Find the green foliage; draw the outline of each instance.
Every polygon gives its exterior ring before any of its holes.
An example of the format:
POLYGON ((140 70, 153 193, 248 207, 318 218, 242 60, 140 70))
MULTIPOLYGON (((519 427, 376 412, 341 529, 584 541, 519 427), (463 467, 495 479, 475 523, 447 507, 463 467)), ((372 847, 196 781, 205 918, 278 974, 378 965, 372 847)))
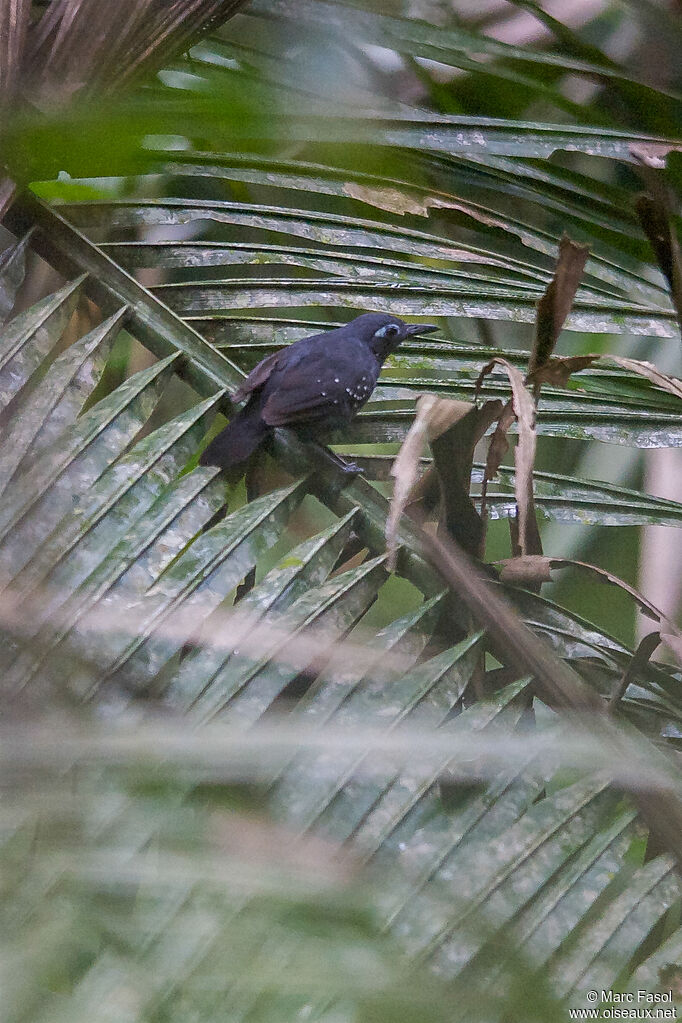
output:
MULTIPOLYGON (((14 715, 2 729, 7 806, 0 814, 0 916, 6 949, 8 1020, 229 1021, 559 1020, 591 990, 679 989, 679 840, 669 837, 682 797, 676 754, 682 723, 679 670, 641 656, 584 614, 579 587, 572 610, 534 591, 490 582, 549 649, 547 662, 570 667, 603 705, 624 687, 613 716, 578 727, 465 608, 465 594, 448 591, 409 520, 400 527, 398 568, 413 602, 398 611, 385 551, 388 472, 423 391, 471 403, 480 371, 495 356, 526 369, 534 319, 564 231, 590 248, 589 259, 559 346, 563 356, 599 352, 657 357, 679 341, 679 315, 668 289, 675 267, 658 268, 637 216, 636 197, 644 184, 675 235, 678 219, 663 166, 679 123, 679 94, 637 79, 598 48, 600 23, 575 33, 525 2, 555 35, 549 47, 507 46, 442 11, 433 24, 394 4, 253 0, 246 12, 175 57, 207 20, 209 4, 193 3, 186 22, 174 11, 172 40, 139 53, 145 23, 132 22, 130 52, 116 54, 117 81, 144 84, 103 100, 96 90, 96 46, 87 50, 90 85, 76 102, 4 118, 3 161, 26 191, 5 220, 17 235, 38 228, 0 256, 0 554, 3 700, 14 715), (440 320, 440 336, 404 345, 365 410, 338 441, 362 465, 365 477, 350 482, 284 430, 275 437, 272 460, 236 489, 196 462, 196 451, 244 373, 273 349, 368 309, 440 320), (29 251, 39 254, 67 279, 11 317, 29 251), (111 388, 111 351, 131 336, 152 355, 111 388), (401 54, 402 85, 365 46, 401 54), (595 89, 590 103, 576 103, 567 81, 595 89), (430 61, 459 72, 442 79, 430 61)), ((541 389, 538 440, 593 453, 601 443, 631 450, 682 446, 680 397, 664 383, 602 360, 541 389)), ((582 479, 579 457, 553 464, 533 475, 536 510, 557 524, 588 524, 595 549, 611 526, 681 525, 682 505, 641 492, 635 480, 582 479)), ((503 464, 486 497, 491 518, 516 517, 515 468, 503 464)), ((495 372, 485 380, 484 397, 510 398, 508 376, 495 372)), ((479 460, 471 478, 477 508, 485 469, 479 460)))

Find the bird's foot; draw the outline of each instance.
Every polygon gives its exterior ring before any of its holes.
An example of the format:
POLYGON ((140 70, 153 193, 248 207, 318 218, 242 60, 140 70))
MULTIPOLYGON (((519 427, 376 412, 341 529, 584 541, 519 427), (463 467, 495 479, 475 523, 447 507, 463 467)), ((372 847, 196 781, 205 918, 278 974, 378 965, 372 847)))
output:
POLYGON ((349 462, 333 451, 328 451, 337 467, 347 476, 358 476, 362 471, 360 466, 353 462, 349 462))
POLYGON ((331 460, 335 466, 343 472, 346 476, 353 477, 359 475, 362 471, 361 467, 353 462, 348 462, 334 451, 317 442, 311 442, 312 447, 318 450, 324 457, 326 461, 331 460))

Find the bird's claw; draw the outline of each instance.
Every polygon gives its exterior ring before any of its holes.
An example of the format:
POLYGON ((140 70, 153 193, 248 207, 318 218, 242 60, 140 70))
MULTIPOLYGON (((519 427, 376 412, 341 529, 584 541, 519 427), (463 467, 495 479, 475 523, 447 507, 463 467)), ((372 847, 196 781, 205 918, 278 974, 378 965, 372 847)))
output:
POLYGON ((319 442, 313 441, 311 445, 327 459, 331 459, 332 463, 345 475, 350 476, 358 476, 362 471, 361 467, 352 462, 348 462, 342 457, 332 450, 322 446, 319 442))

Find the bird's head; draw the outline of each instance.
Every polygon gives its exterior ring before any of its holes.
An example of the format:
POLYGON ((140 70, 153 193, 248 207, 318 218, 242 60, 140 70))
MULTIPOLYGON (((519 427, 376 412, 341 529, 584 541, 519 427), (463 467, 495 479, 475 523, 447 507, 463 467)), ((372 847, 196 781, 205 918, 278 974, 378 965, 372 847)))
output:
POLYGON ((351 329, 369 346, 381 363, 389 354, 396 350, 405 339, 414 335, 431 332, 438 329, 436 325, 426 324, 407 324, 397 317, 381 313, 367 313, 358 317, 346 325, 346 329, 351 329))

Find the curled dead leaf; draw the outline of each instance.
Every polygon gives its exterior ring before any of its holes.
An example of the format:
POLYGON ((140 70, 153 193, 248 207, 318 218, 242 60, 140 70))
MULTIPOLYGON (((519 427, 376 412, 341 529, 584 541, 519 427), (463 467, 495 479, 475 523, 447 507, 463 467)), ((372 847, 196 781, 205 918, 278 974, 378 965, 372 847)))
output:
POLYGON ((682 399, 682 380, 668 376, 660 371, 652 364, 646 361, 636 360, 620 356, 609 355, 605 358, 648 379, 657 386, 682 399))
POLYGON ((527 377, 527 381, 533 383, 548 383, 553 386, 564 387, 571 375, 593 365, 598 361, 609 361, 647 379, 655 385, 677 397, 682 399, 682 380, 664 374, 656 366, 649 362, 616 355, 592 353, 587 355, 570 357, 553 357, 527 377))
POLYGON ((482 518, 475 508, 470 495, 474 449, 489 427, 500 415, 503 409, 502 401, 494 400, 484 403, 481 408, 471 404, 465 415, 458 419, 431 441, 435 469, 439 480, 441 500, 441 522, 449 536, 454 539, 465 551, 475 557, 483 557, 484 529, 482 518))
POLYGON ((452 537, 471 554, 479 555, 482 535, 481 520, 470 498, 470 484, 474 447, 500 413, 503 405, 498 400, 487 402, 480 408, 471 403, 446 399, 426 394, 418 399, 416 416, 391 470, 395 485, 386 531, 390 567, 394 569, 398 542, 398 524, 407 507, 413 512, 420 511, 422 519, 438 504, 441 509, 440 519, 452 537), (420 477, 420 461, 426 441, 432 446, 434 466, 420 477))
POLYGON ((394 479, 394 488, 385 533, 387 545, 389 570, 394 572, 397 558, 399 522, 410 499, 410 495, 419 478, 419 465, 423 450, 428 438, 428 428, 429 416, 439 399, 434 395, 424 395, 417 400, 417 413, 414 419, 391 469, 391 475, 394 479))
MULTIPOLYGON (((502 565, 501 578, 505 581, 522 585, 521 579, 533 582, 551 581, 551 570, 573 567, 591 575, 599 582, 611 584, 626 592, 635 602, 645 615, 658 623, 666 623, 667 620, 661 611, 636 589, 617 576, 607 570, 595 565, 574 559, 547 556, 537 557, 522 556, 495 563, 502 565)), ((669 633, 674 636, 674 627, 668 622, 669 633)))
MULTIPOLYGON (((518 425, 518 438, 514 452, 515 468, 515 490, 520 550, 522 554, 542 554, 542 547, 535 512, 533 489, 533 471, 536 451, 535 404, 532 396, 526 388, 522 374, 505 359, 497 357, 483 368, 476 383, 477 393, 484 378, 497 365, 501 366, 507 374, 512 388, 512 409, 518 425)), ((494 435, 493 442, 502 453, 503 437, 506 441, 506 429, 498 439, 494 435)), ((509 420, 510 411, 508 407, 502 417, 504 423, 509 420)))
POLYGON ((558 387, 565 387, 571 375, 592 365, 599 356, 587 355, 586 356, 562 357, 551 358, 528 375, 527 380, 538 388, 541 384, 546 383, 558 387))
POLYGON ((649 663, 651 657, 661 642, 660 632, 652 632, 643 638, 639 644, 626 670, 614 688, 609 704, 609 711, 613 712, 626 692, 630 684, 636 680, 649 663))
POLYGON ((426 424, 427 437, 430 444, 469 414, 475 406, 471 402, 440 398, 436 396, 427 395, 418 400, 417 407, 419 411, 421 400, 435 398, 433 402, 429 402, 426 424))
POLYGON ((524 555, 517 557, 503 560, 495 563, 500 566, 500 581, 513 585, 534 587, 541 583, 551 581, 551 559, 541 555, 524 555))
MULTIPOLYGON (((528 376, 532 375, 547 362, 555 348, 559 335, 570 312, 580 283, 589 252, 588 246, 579 244, 564 235, 560 241, 558 258, 554 274, 538 304, 537 312, 535 336, 528 367, 528 376)), ((537 387, 540 381, 536 379, 537 387)))
POLYGON ((495 477, 504 457, 509 449, 508 432, 515 419, 512 402, 510 400, 501 411, 496 428, 492 436, 489 444, 481 490, 481 517, 485 528, 487 520, 487 493, 489 481, 495 477))

